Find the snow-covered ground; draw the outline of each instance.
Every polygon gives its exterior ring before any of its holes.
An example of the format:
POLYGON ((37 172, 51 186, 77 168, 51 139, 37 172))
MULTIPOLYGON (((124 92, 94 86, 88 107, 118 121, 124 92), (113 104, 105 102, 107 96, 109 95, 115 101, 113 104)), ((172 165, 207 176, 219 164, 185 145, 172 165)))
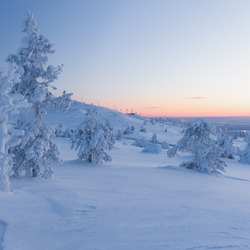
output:
MULTIPOLYGON (((116 131, 132 125, 136 127, 134 134, 116 142, 114 149, 110 153, 113 159, 111 163, 95 166, 78 162, 76 153, 70 149, 70 141, 66 138, 56 138, 56 142, 60 147, 64 161, 63 165, 54 166, 55 176, 51 181, 39 178, 20 179, 11 178, 13 192, 9 193, 0 192, 0 249, 34 250, 57 249, 79 249, 88 250, 101 249, 221 249, 250 249, 250 165, 240 163, 235 160, 227 160, 226 174, 220 175, 210 175, 187 169, 177 167, 187 156, 182 154, 175 158, 168 158, 165 148, 158 154, 141 153, 142 148, 134 146, 134 139, 142 137, 150 139, 153 133, 157 133, 158 140, 174 144, 181 136, 181 127, 170 123, 153 125, 138 117, 131 117, 107 110, 102 112, 103 118, 109 118, 116 131), (147 133, 138 132, 142 125, 147 129, 147 133)), ((66 127, 77 126, 82 119, 79 114, 84 111, 75 110, 63 115, 48 114, 48 118, 55 126, 60 122, 66 127)))

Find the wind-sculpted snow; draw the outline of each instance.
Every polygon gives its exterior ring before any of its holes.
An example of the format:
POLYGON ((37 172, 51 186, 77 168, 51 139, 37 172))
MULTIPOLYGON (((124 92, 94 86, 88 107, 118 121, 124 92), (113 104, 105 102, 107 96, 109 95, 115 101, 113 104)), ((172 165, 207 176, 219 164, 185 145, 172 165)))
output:
POLYGON ((53 212, 65 218, 66 217, 74 216, 77 217, 77 216, 86 215, 90 212, 96 209, 96 207, 97 206, 84 204, 79 207, 79 203, 77 208, 71 208, 72 204, 68 204, 68 207, 59 202, 61 201, 57 201, 49 198, 47 199, 51 206, 52 212, 53 212))

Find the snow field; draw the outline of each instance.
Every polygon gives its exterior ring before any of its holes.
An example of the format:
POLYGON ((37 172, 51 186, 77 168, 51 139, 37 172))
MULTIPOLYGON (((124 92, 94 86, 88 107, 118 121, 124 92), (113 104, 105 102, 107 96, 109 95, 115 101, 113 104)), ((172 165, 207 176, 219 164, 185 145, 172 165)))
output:
POLYGON ((34 179, 10 179, 15 192, 9 194, 1 193, 0 220, 6 224, 2 244, 5 249, 169 249, 250 249, 250 214, 249 210, 250 198, 248 194, 250 181, 250 171, 247 165, 232 161, 228 161, 227 175, 208 175, 177 167, 182 159, 171 159, 163 152, 158 155, 141 153, 141 149, 130 144, 130 140, 119 141, 111 153, 113 160, 110 165, 98 165, 94 167, 87 164, 83 165, 77 159, 74 151, 69 150, 69 141, 65 139, 57 139, 57 143, 61 148, 65 163, 54 168, 56 177, 52 180, 34 179), (243 173, 243 177, 238 173, 237 168, 243 173))

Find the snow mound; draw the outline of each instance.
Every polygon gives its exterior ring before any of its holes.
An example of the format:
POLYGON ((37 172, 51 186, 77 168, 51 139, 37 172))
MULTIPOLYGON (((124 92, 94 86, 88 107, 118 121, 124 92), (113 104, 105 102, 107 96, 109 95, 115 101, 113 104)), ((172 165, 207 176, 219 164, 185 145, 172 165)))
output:
POLYGON ((137 139, 133 145, 135 146, 142 147, 146 147, 148 143, 145 138, 141 138, 137 139))
POLYGON ((148 153, 157 154, 161 153, 161 149, 160 145, 156 144, 154 144, 148 143, 144 149, 141 151, 144 153, 148 153))

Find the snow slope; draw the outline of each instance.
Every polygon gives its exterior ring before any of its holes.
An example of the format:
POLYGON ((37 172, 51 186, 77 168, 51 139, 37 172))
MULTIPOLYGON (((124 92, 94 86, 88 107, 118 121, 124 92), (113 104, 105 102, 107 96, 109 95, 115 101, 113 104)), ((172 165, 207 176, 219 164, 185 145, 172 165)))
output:
MULTIPOLYGON (((79 125, 85 118, 86 111, 89 107, 93 107, 94 106, 88 104, 75 101, 73 101, 69 110, 63 116, 60 112, 56 112, 52 110, 48 111, 47 118, 52 124, 57 125, 61 123, 65 126, 73 129, 79 125)), ((132 125, 139 126, 143 123, 144 119, 148 120, 147 118, 143 118, 139 116, 133 116, 125 115, 122 113, 102 107, 95 106, 97 110, 100 119, 104 121, 106 120, 110 120, 112 124, 112 126, 116 128, 117 129, 125 129, 126 127, 127 126, 132 125)))
MULTIPOLYGON (((169 121, 164 123, 156 123, 152 125, 149 118, 133 115, 130 116, 107 108, 95 106, 100 120, 104 121, 109 120, 111 124, 114 129, 114 134, 117 134, 118 129, 123 133, 126 128, 129 127, 134 126, 135 130, 133 134, 125 137, 134 139, 144 137, 148 140, 152 137, 153 133, 157 132, 157 136, 161 138, 161 141, 167 141, 170 143, 176 143, 181 136, 180 132, 182 129, 174 123, 169 121), (147 134, 139 131, 143 127, 147 130, 147 134), (167 132, 164 131, 167 129, 167 132)), ((46 118, 56 129, 60 123, 65 131, 69 127, 69 129, 75 129, 84 121, 85 117, 86 111, 91 105, 75 101, 73 101, 70 109, 64 114, 50 110, 46 116, 46 118)))
MULTIPOLYGON (((139 118, 130 117, 107 110, 99 113, 106 117, 105 112, 111 112, 106 116, 117 117, 110 120, 117 128, 124 128, 128 125, 135 125, 135 131, 131 138, 126 137, 117 142, 111 153, 113 160, 110 164, 94 166, 82 163, 77 160, 76 152, 70 150, 70 143, 68 138, 55 138, 61 150, 64 164, 59 166, 54 166, 55 176, 53 180, 46 180, 39 178, 21 179, 11 178, 13 193, 0 192, 0 249, 42 249, 75 249, 91 250, 98 249, 171 249, 250 249, 250 198, 249 194, 250 182, 250 169, 248 165, 232 160, 227 161, 228 166, 224 175, 208 175, 195 171, 177 167, 187 155, 183 154, 176 158, 168 158, 164 148, 160 154, 153 154, 141 153, 142 149, 132 145, 135 138, 142 135, 137 129, 145 122, 139 118)), ((148 122, 146 137, 150 139, 155 131, 159 141, 175 143, 181 135, 181 128, 173 124, 159 124, 153 125, 148 122), (163 131, 167 125, 168 132, 163 131)), ((57 118, 53 116, 53 123, 62 122, 65 127, 74 126, 83 118, 78 117, 80 112, 84 113, 83 109, 72 111, 65 115, 59 114, 57 118)))

